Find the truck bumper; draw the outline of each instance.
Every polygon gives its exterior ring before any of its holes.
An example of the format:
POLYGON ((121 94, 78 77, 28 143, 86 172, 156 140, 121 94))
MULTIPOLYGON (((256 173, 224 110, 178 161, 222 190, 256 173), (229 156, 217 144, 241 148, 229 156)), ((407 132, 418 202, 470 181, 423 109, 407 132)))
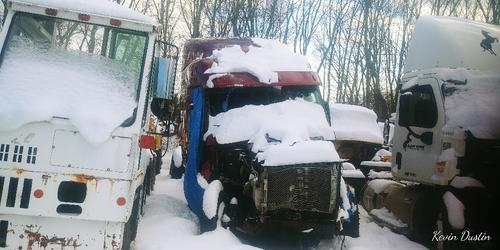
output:
POLYGON ((124 223, 116 222, 95 221, 59 218, 55 218, 34 216, 0 215, 0 249, 17 249, 21 250, 50 249, 121 249, 121 242, 124 223))

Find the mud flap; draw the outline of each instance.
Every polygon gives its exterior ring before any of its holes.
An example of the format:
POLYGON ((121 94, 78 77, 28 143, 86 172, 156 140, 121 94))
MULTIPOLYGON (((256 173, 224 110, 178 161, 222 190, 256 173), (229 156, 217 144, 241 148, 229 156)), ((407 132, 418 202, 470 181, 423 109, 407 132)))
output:
POLYGON ((188 127, 189 131, 188 144, 188 150, 187 161, 184 179, 184 194, 190 208, 200 219, 204 216, 202 206, 202 202, 204 193, 204 189, 198 184, 197 179, 198 170, 201 162, 201 155, 202 151, 201 149, 203 122, 204 106, 204 96, 203 89, 199 87, 192 89, 190 95, 192 102, 192 108, 189 115, 189 122, 188 127))

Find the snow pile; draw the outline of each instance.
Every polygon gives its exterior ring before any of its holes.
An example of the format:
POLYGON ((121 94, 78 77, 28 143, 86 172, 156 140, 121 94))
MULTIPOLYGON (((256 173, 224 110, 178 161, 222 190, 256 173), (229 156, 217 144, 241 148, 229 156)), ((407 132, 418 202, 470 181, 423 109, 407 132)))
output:
MULTIPOLYGON (((342 249, 363 250, 373 249, 384 250, 398 250, 402 249, 409 250, 426 250, 427 248, 417 243, 411 241, 403 235, 392 232, 389 228, 378 226, 373 220, 361 207, 360 210, 360 238, 354 238, 346 237, 345 242, 345 247, 342 249)), ((319 249, 341 249, 340 247, 335 248, 324 246, 326 242, 321 242, 319 249)))
POLYGON ((369 187, 373 189, 376 194, 379 194, 385 190, 388 186, 393 184, 400 185, 402 185, 399 183, 391 180, 381 179, 376 179, 369 182, 368 183, 369 187))
POLYGON ((392 153, 389 151, 385 149, 381 149, 377 151, 375 155, 372 159, 372 161, 390 161, 391 157, 392 157, 392 153))
POLYGON ((343 169, 345 170, 342 170, 342 177, 349 178, 359 178, 364 179, 365 177, 365 176, 359 169, 347 170, 343 169))
POLYGON ((360 106, 344 104, 330 104, 330 111, 331 123, 337 140, 350 141, 359 141, 379 144, 383 144, 383 137, 377 122, 377 115, 371 110, 360 106))
POLYGON ((342 165, 342 170, 355 170, 355 168, 353 164, 348 162, 343 162, 342 165))
POLYGON ((291 52, 287 46, 277 41, 256 38, 252 38, 253 43, 258 46, 250 46, 245 51, 239 46, 232 46, 213 51, 210 57, 214 62, 211 67, 204 72, 206 74, 236 72, 247 72, 258 78, 261 83, 269 83, 278 82, 278 71, 312 71, 305 56, 291 52))
POLYGON ((268 149, 263 152, 258 153, 257 156, 258 161, 264 161, 266 166, 274 166, 291 165, 299 163, 306 164, 306 163, 327 162, 332 162, 337 161, 340 159, 332 142, 328 141, 303 141, 301 142, 297 142, 290 145, 284 144, 271 145, 268 149))
MULTIPOLYGON (((163 168, 161 172, 157 177, 154 191, 147 201, 145 209, 145 214, 140 221, 136 240, 132 249, 141 250, 176 249, 182 250, 199 249, 215 249, 222 250, 245 249, 257 249, 243 244, 229 231, 220 227, 213 231, 199 235, 199 224, 197 216, 190 210, 185 199, 183 189, 183 180, 170 179, 168 172, 168 164, 171 162, 165 160, 163 168)), ((170 159, 171 153, 170 151, 163 159, 170 159)))
POLYGON ((215 180, 208 184, 208 185, 205 190, 203 197, 203 210, 208 219, 212 219, 217 213, 219 194, 223 189, 222 183, 218 180, 215 180))
POLYGON ((384 206, 383 208, 377 209, 372 209, 369 213, 381 220, 396 227, 401 227, 399 228, 406 227, 408 225, 402 222, 391 212, 386 208, 384 206))
POLYGON ((177 146, 174 150, 172 159, 173 157, 174 166, 178 168, 182 166, 182 160, 183 162, 182 155, 182 148, 181 146, 177 146))
POLYGON ((500 112, 497 111, 500 106, 500 72, 484 72, 462 69, 439 69, 438 74, 444 81, 451 80, 466 82, 465 84, 457 84, 446 82, 444 83, 444 98, 446 117, 446 121, 445 128, 456 128, 460 127, 470 131, 476 137, 484 139, 496 139, 500 138, 500 112))
POLYGON ((64 0, 15 0, 15 2, 25 3, 37 5, 54 8, 62 10, 74 11, 80 13, 94 14, 96 15, 113 17, 123 19, 127 19, 135 21, 152 25, 156 23, 153 18, 132 10, 124 6, 118 4, 112 1, 106 0, 70 0, 72 1, 64 0))
POLYGON ((320 105, 302 100, 287 100, 287 101, 265 105, 248 105, 240 108, 236 108, 219 114, 214 117, 210 117, 208 129, 204 136, 205 139, 212 134, 219 144, 225 144, 246 141, 252 144, 251 152, 258 153, 259 160, 264 160, 266 165, 274 165, 317 162, 328 162, 340 160, 332 143, 326 140, 334 140, 335 136, 328 124, 323 109, 320 105))
POLYGON ((368 177, 371 179, 392 179, 393 177, 392 172, 388 171, 383 171, 377 172, 371 169, 368 174, 368 177))
POLYGON ((462 189, 466 187, 476 187, 485 188, 485 187, 481 182, 476 179, 472 177, 464 176, 457 176, 451 181, 450 185, 456 188, 458 188, 462 189))
POLYGON ((90 143, 101 143, 108 139, 113 130, 133 115, 134 109, 137 105, 135 99, 135 87, 137 80, 133 69, 107 58, 86 54, 77 54, 54 48, 38 48, 29 42, 16 37, 12 42, 6 53, 0 72, 0 121, 1 119, 0 130, 12 130, 30 122, 43 121, 49 121, 54 116, 67 118, 90 143))
POLYGON ((372 166, 382 168, 382 167, 390 169, 391 167, 391 162, 377 161, 362 161, 360 164, 360 165, 365 166, 372 166))
POLYGON ((465 207, 463 203, 455 197, 452 193, 448 191, 443 195, 443 199, 447 209, 448 219, 449 222, 453 229, 463 229, 465 225, 465 220, 464 213, 465 207))

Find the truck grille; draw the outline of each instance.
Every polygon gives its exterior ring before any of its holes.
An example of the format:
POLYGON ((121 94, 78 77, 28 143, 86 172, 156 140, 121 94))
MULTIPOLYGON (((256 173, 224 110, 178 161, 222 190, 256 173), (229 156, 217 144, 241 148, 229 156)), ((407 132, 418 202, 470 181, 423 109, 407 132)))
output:
POLYGON ((313 164, 307 164, 267 167, 267 193, 266 206, 268 211, 283 209, 290 209, 295 211, 312 212, 333 213, 335 206, 339 183, 339 163, 315 163, 313 164))

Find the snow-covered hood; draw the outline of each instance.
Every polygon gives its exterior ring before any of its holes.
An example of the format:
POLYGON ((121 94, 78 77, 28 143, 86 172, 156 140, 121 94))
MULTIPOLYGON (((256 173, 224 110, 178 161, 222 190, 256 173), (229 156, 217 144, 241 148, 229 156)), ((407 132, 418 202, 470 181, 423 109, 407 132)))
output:
POLYGON ((344 104, 330 104, 330 114, 332 127, 337 140, 350 141, 358 141, 379 144, 383 144, 384 140, 380 129, 377 122, 377 116, 373 110, 360 106, 344 104))
POLYGON ((224 144, 247 141, 251 144, 251 151, 256 153, 259 161, 264 161, 264 165, 285 165, 320 162, 331 162, 338 161, 339 157, 331 141, 336 138, 326 119, 325 113, 321 105, 301 100, 287 100, 287 101, 265 105, 249 105, 224 112, 210 118, 208 129, 204 136, 205 140, 211 134, 219 144, 224 144))

